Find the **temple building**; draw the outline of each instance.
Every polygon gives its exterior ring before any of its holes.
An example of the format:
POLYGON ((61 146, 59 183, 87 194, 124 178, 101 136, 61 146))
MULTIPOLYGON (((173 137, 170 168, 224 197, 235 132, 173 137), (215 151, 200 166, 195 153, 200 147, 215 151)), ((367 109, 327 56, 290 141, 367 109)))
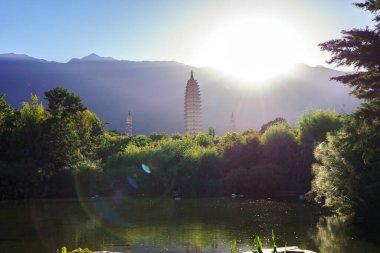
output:
POLYGON ((197 80, 194 79, 193 75, 193 71, 191 71, 191 76, 187 83, 186 88, 185 96, 184 111, 184 120, 185 134, 191 135, 195 135, 200 132, 201 132, 202 128, 201 121, 201 99, 199 86, 197 80))
POLYGON ((232 112, 229 124, 229 132, 236 132, 236 124, 234 116, 234 115, 232 112))
POLYGON ((132 136, 132 117, 130 112, 129 112, 126 120, 125 135, 128 136, 132 136))

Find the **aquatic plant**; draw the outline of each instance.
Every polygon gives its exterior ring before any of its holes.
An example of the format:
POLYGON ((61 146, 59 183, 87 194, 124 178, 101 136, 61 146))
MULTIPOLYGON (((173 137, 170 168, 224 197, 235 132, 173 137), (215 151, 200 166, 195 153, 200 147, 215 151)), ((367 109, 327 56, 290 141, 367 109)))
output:
POLYGON ((263 253, 263 248, 262 243, 259 236, 255 236, 255 238, 253 244, 253 248, 257 248, 254 250, 253 249, 253 253, 263 253))
POLYGON ((237 241, 235 239, 231 246, 230 251, 230 253, 237 253, 238 251, 237 245, 237 241))
POLYGON ((87 248, 83 249, 79 248, 74 250, 70 252, 68 252, 66 247, 64 245, 61 249, 61 251, 59 251, 59 249, 57 249, 57 253, 92 253, 92 251, 87 248))
POLYGON ((273 248, 272 253, 277 253, 277 247, 275 241, 275 234, 273 228, 272 230, 272 237, 271 235, 272 242, 272 246, 273 248))
MULTIPOLYGON (((255 236, 253 241, 252 248, 252 253, 262 253, 264 252, 262 243, 259 236, 255 236)), ((273 228, 272 231, 272 237, 271 235, 272 242, 272 246, 273 250, 270 252, 274 253, 278 253, 277 248, 276 242, 276 238, 273 228)), ((231 253, 235 253, 237 248, 236 240, 235 239, 231 247, 231 253)), ((285 248, 284 253, 286 253, 287 242, 286 244, 285 242, 285 248)))

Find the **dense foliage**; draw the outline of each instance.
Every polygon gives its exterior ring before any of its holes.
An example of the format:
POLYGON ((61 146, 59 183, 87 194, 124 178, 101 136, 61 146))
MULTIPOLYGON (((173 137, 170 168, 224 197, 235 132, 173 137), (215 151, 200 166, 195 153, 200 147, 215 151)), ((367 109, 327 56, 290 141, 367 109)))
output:
POLYGON ((326 133, 337 130, 342 122, 340 116, 328 111, 309 111, 301 117, 295 128, 290 127, 285 121, 268 122, 265 126, 266 130, 262 133, 250 129, 241 133, 231 132, 219 137, 215 135, 215 130, 210 127, 209 134, 201 133, 194 137, 179 134, 155 133, 130 137, 103 130, 104 126, 94 113, 85 108, 78 96, 62 88, 56 88, 45 93, 47 110, 33 94, 29 103, 23 102, 20 110, 16 110, 7 104, 3 96, 0 97, 0 198, 64 197, 73 196, 78 193, 90 196, 124 196, 132 194, 159 195, 177 195, 189 197, 229 195, 233 193, 254 197, 286 197, 304 193, 310 189, 312 156, 312 151, 315 145, 324 140, 326 133))
MULTIPOLYGON (((99 149, 105 142, 103 125, 94 113, 81 107, 72 107, 64 101, 62 106, 71 108, 62 112, 58 109, 50 112, 45 109, 36 96, 32 95, 29 103, 23 102, 20 110, 11 109, 9 105, 5 106, 6 110, 1 110, 0 151, 0 198, 26 198, 30 197, 67 196, 72 193, 66 189, 68 185, 72 185, 72 175, 87 170, 94 170, 98 169, 99 149)), ((58 104, 62 102, 53 101, 48 95, 56 91, 61 90, 61 96, 75 97, 74 102, 82 100, 68 91, 58 88, 47 93, 48 108, 52 108, 52 103, 58 104)), ((6 105, 3 95, 0 99, 0 104, 6 105)))
POLYGON ((369 0, 355 5, 373 13, 375 24, 374 28, 354 29, 347 31, 343 31, 343 38, 329 41, 321 44, 322 49, 332 53, 331 63, 346 66, 354 66, 358 71, 354 73, 334 78, 335 79, 354 88, 352 94, 364 101, 356 111, 345 119, 343 128, 335 134, 330 135, 327 140, 318 147, 315 152, 317 162, 313 167, 315 178, 313 182, 313 187, 317 194, 317 199, 323 203, 334 208, 343 213, 355 213, 360 216, 370 219, 375 217, 379 219, 380 195, 380 0, 369 0))

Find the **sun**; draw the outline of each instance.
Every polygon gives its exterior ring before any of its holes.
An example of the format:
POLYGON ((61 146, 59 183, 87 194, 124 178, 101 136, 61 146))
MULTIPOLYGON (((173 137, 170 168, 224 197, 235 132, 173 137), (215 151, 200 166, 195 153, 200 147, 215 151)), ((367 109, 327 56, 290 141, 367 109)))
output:
POLYGON ((300 62, 304 53, 304 47, 302 39, 292 27, 286 24, 283 20, 267 17, 260 17, 256 16, 239 18, 222 25, 212 33, 204 40, 198 52, 197 61, 201 64, 218 68, 241 79, 250 83, 258 83, 275 75, 285 71, 295 64, 300 62))

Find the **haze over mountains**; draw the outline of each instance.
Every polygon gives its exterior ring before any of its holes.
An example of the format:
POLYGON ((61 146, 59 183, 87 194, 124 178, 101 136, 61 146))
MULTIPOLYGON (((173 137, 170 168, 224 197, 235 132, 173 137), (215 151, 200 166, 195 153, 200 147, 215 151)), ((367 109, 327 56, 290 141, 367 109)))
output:
POLYGON ((21 101, 28 101, 32 92, 38 95, 42 100, 44 92, 58 86, 66 88, 82 97, 84 104, 104 121, 109 123, 106 128, 124 132, 125 120, 129 110, 133 114, 134 134, 146 134, 152 132, 183 132, 183 114, 185 85, 190 76, 190 70, 194 70, 194 76, 201 88, 203 127, 205 132, 210 127, 214 127, 219 135, 227 130, 231 113, 234 113, 238 130, 244 130, 250 128, 259 129, 262 124, 277 117, 284 117, 292 124, 304 112, 309 108, 324 108, 351 113, 361 102, 349 94, 349 88, 330 80, 330 77, 341 75, 345 73, 323 67, 312 67, 301 64, 295 66, 286 74, 279 75, 267 81, 259 88, 248 88, 248 84, 211 68, 198 68, 172 61, 146 61, 138 62, 122 60, 91 54, 80 59, 73 59, 66 63, 53 62, 18 54, 0 54, 0 93, 6 93, 6 101, 19 109, 21 101))

